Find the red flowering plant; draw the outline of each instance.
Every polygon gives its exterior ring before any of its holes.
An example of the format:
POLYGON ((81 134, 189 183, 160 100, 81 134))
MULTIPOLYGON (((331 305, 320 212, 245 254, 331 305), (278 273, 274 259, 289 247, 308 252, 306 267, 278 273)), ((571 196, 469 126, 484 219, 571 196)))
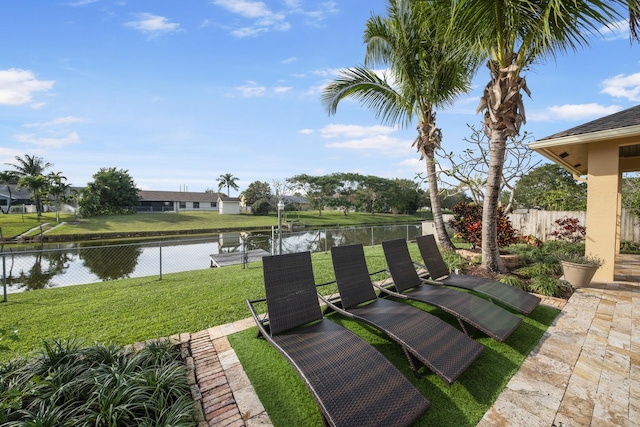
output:
POLYGON ((586 228, 580 224, 578 218, 570 218, 565 216, 554 221, 555 230, 549 234, 558 240, 573 243, 578 243, 585 240, 586 232, 586 228))
MULTIPOLYGON (((455 230, 457 235, 465 241, 471 244, 472 248, 480 247, 482 240, 482 207, 473 203, 458 203, 452 207, 453 218, 447 222, 455 230)), ((498 243, 499 247, 504 247, 519 241, 509 219, 505 213, 502 206, 498 206, 497 213, 497 221, 498 243)))

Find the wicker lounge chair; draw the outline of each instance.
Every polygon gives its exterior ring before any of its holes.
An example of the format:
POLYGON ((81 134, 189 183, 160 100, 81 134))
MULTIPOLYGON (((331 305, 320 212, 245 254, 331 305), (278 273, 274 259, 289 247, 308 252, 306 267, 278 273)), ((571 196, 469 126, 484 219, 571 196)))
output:
POLYGON ((416 241, 426 268, 430 277, 429 282, 435 284, 457 287, 470 290, 489 297, 493 301, 499 302, 524 314, 528 315, 537 307, 540 302, 540 298, 525 291, 504 283, 481 277, 466 275, 450 275, 450 272, 440 252, 433 235, 427 235, 416 237, 416 241))
POLYGON ((455 316, 465 333, 470 334, 476 329, 480 330, 500 342, 504 341, 521 323, 522 319, 509 311, 484 299, 466 292, 437 285, 427 284, 419 277, 409 253, 406 240, 402 239, 382 241, 383 249, 393 283, 396 292, 392 292, 386 287, 380 287, 380 289, 397 297, 417 300, 437 307, 455 316))
POLYGON ((246 301, 259 329, 259 333, 285 357, 302 378, 318 405, 324 424, 332 426, 378 426, 382 425, 407 426, 415 422, 428 408, 430 403, 388 360, 365 341, 347 329, 323 317, 317 296, 309 252, 263 257, 264 280, 266 299, 246 301), (256 304, 266 301, 268 315, 257 315, 256 304))
POLYGON ((325 300, 328 306, 344 315, 366 323, 384 332, 387 336, 401 345, 416 376, 420 377, 417 371, 422 364, 435 373, 450 385, 482 354, 484 347, 446 322, 424 311, 406 304, 381 298, 376 295, 367 266, 362 244, 356 244, 331 248, 335 277, 340 296, 325 300))

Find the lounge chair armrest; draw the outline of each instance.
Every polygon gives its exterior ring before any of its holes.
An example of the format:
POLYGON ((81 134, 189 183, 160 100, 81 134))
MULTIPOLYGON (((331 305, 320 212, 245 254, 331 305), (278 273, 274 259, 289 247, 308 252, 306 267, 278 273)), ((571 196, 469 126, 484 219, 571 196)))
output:
POLYGON ((406 295, 393 291, 383 285, 379 284, 373 283, 374 288, 378 289, 380 292, 385 294, 386 295, 395 297, 401 299, 403 299, 407 300, 408 298, 406 295))
POLYGON ((264 298, 251 300, 247 299, 246 302, 253 318, 256 323, 258 330, 257 338, 268 335, 269 333, 268 327, 264 324, 268 322, 268 313, 266 313, 259 315, 256 310, 254 305, 261 302, 266 302, 266 298, 264 298))
POLYGON ((354 317, 352 314, 346 311, 340 306, 332 302, 340 298, 332 298, 330 299, 318 293, 318 298, 328 307, 324 311, 325 314, 331 311, 337 312, 349 318, 353 319, 354 317))

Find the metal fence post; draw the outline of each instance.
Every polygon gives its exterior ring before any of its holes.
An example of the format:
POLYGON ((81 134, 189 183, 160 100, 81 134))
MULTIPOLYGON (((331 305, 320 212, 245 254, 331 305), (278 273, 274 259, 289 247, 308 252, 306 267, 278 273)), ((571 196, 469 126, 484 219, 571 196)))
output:
POLYGON ((2 279, 3 283, 3 302, 7 302, 7 293, 6 272, 6 255, 3 251, 2 257, 3 273, 2 279))
POLYGON ((160 271, 159 280, 162 280, 162 243, 159 243, 159 265, 160 271))
POLYGON ((374 246, 374 228, 375 227, 371 226, 371 246, 374 246))

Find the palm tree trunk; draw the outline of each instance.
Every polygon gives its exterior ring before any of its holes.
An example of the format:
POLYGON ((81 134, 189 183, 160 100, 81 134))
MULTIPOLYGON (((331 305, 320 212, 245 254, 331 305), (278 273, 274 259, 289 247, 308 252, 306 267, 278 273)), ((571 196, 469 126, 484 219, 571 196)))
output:
POLYGON ((502 273, 506 271, 499 252, 497 229, 497 210, 500 193, 502 171, 506 149, 506 134, 503 130, 497 129, 491 129, 491 138, 489 166, 486 189, 483 206, 482 231, 482 243, 481 247, 482 265, 486 270, 496 272, 502 273))
POLYGON ((436 171, 434 154, 433 150, 424 152, 427 156, 426 161, 427 178, 428 182, 429 194, 434 223, 436 228, 436 232, 440 246, 444 250, 451 251, 455 251, 455 247, 446 231, 442 213, 442 208, 440 199, 438 193, 438 189, 436 171))

